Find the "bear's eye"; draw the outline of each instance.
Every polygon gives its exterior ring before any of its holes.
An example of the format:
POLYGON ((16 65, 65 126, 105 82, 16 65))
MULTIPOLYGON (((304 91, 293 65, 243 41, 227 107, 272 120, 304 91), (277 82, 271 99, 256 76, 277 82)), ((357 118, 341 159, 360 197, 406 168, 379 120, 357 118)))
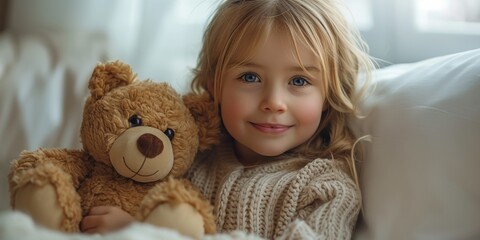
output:
POLYGON ((139 116, 135 115, 132 115, 129 119, 130 127, 134 127, 141 126, 142 124, 142 120, 139 116))
POLYGON ((164 132, 167 137, 171 140, 174 138, 175 133, 173 129, 169 128, 167 128, 164 132))

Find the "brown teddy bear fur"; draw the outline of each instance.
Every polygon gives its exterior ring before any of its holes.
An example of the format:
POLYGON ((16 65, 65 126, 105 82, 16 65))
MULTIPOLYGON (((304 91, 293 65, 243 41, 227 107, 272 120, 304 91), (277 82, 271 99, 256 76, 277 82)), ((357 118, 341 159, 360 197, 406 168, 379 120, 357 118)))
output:
POLYGON ((78 232, 81 219, 93 206, 110 205, 118 206, 142 222, 157 205, 168 203, 187 203, 194 207, 204 219, 205 234, 216 232, 212 207, 194 187, 190 182, 182 177, 192 163, 197 152, 208 149, 219 141, 220 123, 216 109, 208 95, 191 95, 181 96, 165 83, 156 83, 149 80, 137 81, 129 65, 117 61, 96 65, 89 83, 90 95, 85 103, 82 124, 80 132, 83 148, 78 150, 66 149, 39 149, 35 151, 22 152, 19 158, 12 163, 9 174, 9 184, 11 195, 11 206, 15 209, 15 195, 17 190, 29 184, 40 186, 51 183, 56 191, 57 199, 64 215, 61 225, 62 230, 69 232, 78 232), (173 154, 173 166, 166 177, 152 182, 138 182, 119 174, 112 165, 109 153, 115 140, 127 130, 133 127, 129 119, 134 115, 141 117, 141 125, 164 131, 168 128, 173 129, 175 134, 171 143, 173 154))

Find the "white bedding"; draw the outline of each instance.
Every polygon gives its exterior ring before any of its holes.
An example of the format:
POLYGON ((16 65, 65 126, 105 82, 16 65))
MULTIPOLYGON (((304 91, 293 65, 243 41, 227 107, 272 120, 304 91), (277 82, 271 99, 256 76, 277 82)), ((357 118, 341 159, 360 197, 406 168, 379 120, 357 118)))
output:
MULTIPOLYGON (((0 239, 5 240, 91 240, 159 240, 163 239, 174 240, 188 240, 192 238, 181 235, 174 231, 168 229, 155 227, 149 224, 135 223, 123 229, 116 232, 104 235, 97 234, 93 235, 79 234, 70 234, 53 231, 39 227, 33 223, 30 217, 19 212, 8 211, 0 213, 0 239)), ((235 239, 254 240, 260 239, 252 235, 248 235, 238 231, 228 235, 224 234, 218 234, 214 236, 204 236, 201 240, 231 240, 235 239)))
POLYGON ((363 144, 366 152, 364 161, 361 165, 360 178, 363 197, 364 222, 358 226, 354 240, 414 239, 423 240, 480 239, 480 98, 480 49, 434 58, 411 64, 396 65, 375 71, 373 80, 376 85, 375 92, 362 103, 362 110, 367 117, 353 121, 353 127, 359 135, 370 134, 373 142, 363 144))
POLYGON ((0 239, 5 240, 16 240, 20 239, 25 240, 61 240, 65 239, 78 240, 101 240, 140 239, 144 240, 163 239, 172 239, 185 240, 189 238, 180 235, 175 232, 164 229, 156 228, 150 225, 144 224, 134 224, 118 232, 105 235, 67 234, 49 230, 39 227, 33 223, 30 217, 19 212, 4 212, 0 214, 0 239))

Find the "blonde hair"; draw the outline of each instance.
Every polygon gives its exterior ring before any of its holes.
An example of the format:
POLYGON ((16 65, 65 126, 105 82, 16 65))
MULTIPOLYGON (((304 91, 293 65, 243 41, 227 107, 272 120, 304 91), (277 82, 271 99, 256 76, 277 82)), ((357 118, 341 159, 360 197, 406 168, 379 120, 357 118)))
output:
POLYGON ((253 54, 255 50, 266 38, 272 29, 279 29, 290 35, 290 39, 297 59, 302 67, 298 51, 298 47, 300 43, 308 47, 320 59, 318 68, 322 71, 326 103, 321 122, 315 134, 309 141, 290 151, 289 153, 310 158, 332 158, 341 160, 348 164, 349 171, 354 179, 358 183, 353 153, 356 139, 348 126, 349 118, 358 114, 357 103, 359 95, 355 93, 358 71, 365 71, 369 77, 369 71, 374 67, 371 59, 366 52, 366 46, 359 36, 358 31, 350 28, 335 2, 331 0, 227 0, 220 5, 206 29, 203 41, 203 46, 199 55, 198 64, 194 71, 195 76, 192 83, 192 89, 196 92, 207 90, 218 104, 223 84, 222 77, 232 64, 248 60, 253 54))

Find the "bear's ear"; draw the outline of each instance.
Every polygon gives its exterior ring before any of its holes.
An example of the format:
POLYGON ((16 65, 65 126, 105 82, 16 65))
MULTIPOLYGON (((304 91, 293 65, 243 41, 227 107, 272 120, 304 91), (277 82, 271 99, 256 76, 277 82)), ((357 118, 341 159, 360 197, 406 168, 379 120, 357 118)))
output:
POLYGON ((199 151, 203 151, 210 148, 214 145, 219 143, 220 139, 220 118, 216 107, 213 100, 207 92, 201 94, 190 93, 182 97, 185 104, 190 111, 196 122, 199 129, 199 151))
POLYGON ((135 80, 136 76, 129 65, 118 61, 113 61, 102 64, 101 63, 96 66, 92 74, 88 87, 91 95, 93 99, 97 100, 103 97, 107 93, 113 89, 121 86, 125 86, 131 84, 135 80))

